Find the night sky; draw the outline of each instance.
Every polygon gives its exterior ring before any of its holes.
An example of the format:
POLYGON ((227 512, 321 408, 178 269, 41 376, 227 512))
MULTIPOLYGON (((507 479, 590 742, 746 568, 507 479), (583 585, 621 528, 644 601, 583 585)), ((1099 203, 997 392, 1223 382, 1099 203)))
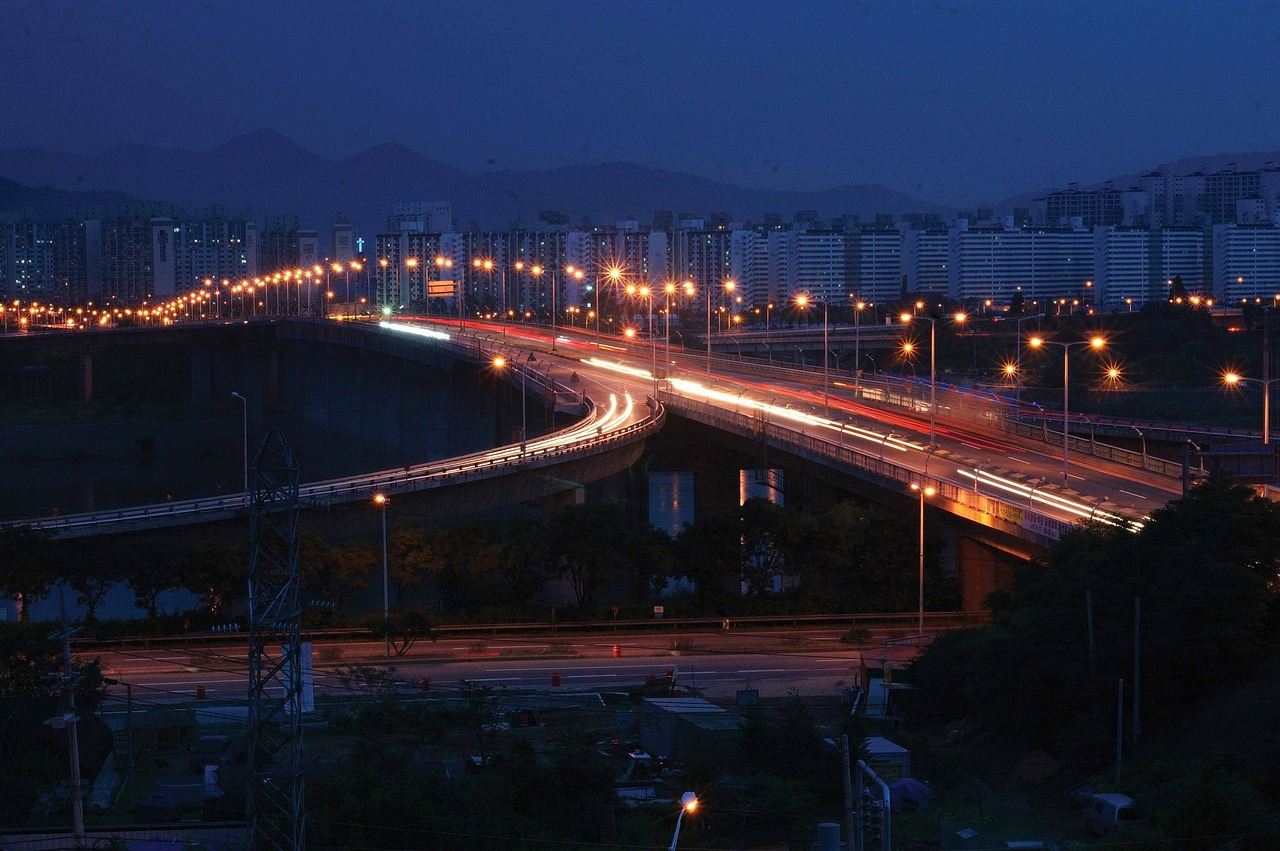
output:
POLYGON ((1280 4, 1272 2, 958 2, 852 2, 845 0, 628 2, 336 0, 246 2, 3 0, 0 4, 0 92, 5 112, 0 147, 31 146, 92 154, 124 141, 203 150, 262 126, 276 129, 314 152, 336 159, 383 142, 398 142, 465 171, 544 169, 581 162, 628 161, 688 172, 756 188, 819 189, 845 183, 875 183, 945 204, 991 202, 1012 194, 1135 172, 1179 157, 1280 149, 1280 4))

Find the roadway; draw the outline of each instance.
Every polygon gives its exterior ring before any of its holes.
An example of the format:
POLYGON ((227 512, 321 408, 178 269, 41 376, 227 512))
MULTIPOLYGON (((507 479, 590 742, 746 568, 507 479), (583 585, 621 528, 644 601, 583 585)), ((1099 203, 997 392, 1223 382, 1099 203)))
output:
MULTIPOLYGON (((820 439, 830 446, 889 461, 920 478, 1032 508, 1062 525, 1089 518, 1131 526, 1182 493, 1180 480, 1073 452, 1067 487, 1063 486, 1061 449, 950 414, 940 406, 930 447, 928 404, 914 401, 911 408, 882 403, 894 392, 888 381, 863 380, 857 394, 849 376, 834 374, 824 394, 820 371, 787 369, 715 359, 709 375, 703 355, 616 337, 595 337, 582 330, 559 328, 554 342, 548 329, 538 326, 469 321, 460 329, 455 319, 381 321, 379 332, 413 337, 423 344, 445 346, 463 356, 504 357, 512 376, 521 371, 523 383, 559 401, 586 398, 595 403, 578 423, 553 434, 461 457, 304 485, 300 494, 305 503, 320 504, 365 500, 377 492, 396 493, 433 486, 463 476, 500 475, 543 456, 584 449, 643 427, 653 412, 642 400, 660 391, 727 412, 749 415, 820 439)), ((112 511, 34 520, 30 525, 66 534, 107 527, 127 528, 128 524, 183 522, 183 516, 230 517, 244 510, 248 495, 238 494, 112 511)))
POLYGON ((752 364, 751 375, 743 374, 733 361, 715 360, 709 377, 704 355, 672 350, 670 359, 664 346, 606 337, 598 340, 579 331, 558 329, 554 352, 548 330, 536 326, 469 323, 469 332, 505 352, 533 351, 540 360, 556 363, 609 392, 653 395, 655 387, 729 411, 747 412, 829 440, 833 446, 851 447, 916 471, 923 480, 943 482, 1029 505, 1067 524, 1089 518, 1131 525, 1182 494, 1181 480, 1072 452, 1066 488, 1063 484, 1062 447, 1009 434, 998 428, 951 416, 941 406, 935 420, 936 449, 930 450, 928 400, 912 409, 877 402, 888 390, 888 383, 872 379, 860 381, 858 397, 851 376, 836 374, 824 398, 819 370, 776 369, 768 381, 757 374, 761 368, 752 364), (665 378, 654 382, 654 369, 665 378))
MULTIPOLYGON (((546 638, 515 636, 504 638, 419 641, 403 655, 390 657, 400 694, 420 693, 426 678, 434 695, 455 695, 464 681, 528 693, 561 694, 582 691, 627 691, 652 677, 660 680, 672 675, 711 699, 731 699, 739 688, 756 688, 765 696, 784 696, 793 687, 808 695, 839 694, 840 688, 853 682, 862 662, 877 668, 882 658, 893 668, 901 668, 919 652, 919 643, 886 641, 887 632, 861 648, 840 641, 841 629, 775 630, 664 634, 642 633, 546 638)), ((107 677, 130 683, 140 704, 189 704, 203 688, 204 699, 213 702, 244 702, 247 694, 246 645, 195 645, 178 648, 144 646, 99 652, 107 677)), ((354 665, 386 665, 381 641, 318 641, 313 645, 314 681, 317 694, 341 697, 358 693, 337 672, 354 665)), ((124 697, 124 690, 117 685, 109 691, 115 697, 124 697)))

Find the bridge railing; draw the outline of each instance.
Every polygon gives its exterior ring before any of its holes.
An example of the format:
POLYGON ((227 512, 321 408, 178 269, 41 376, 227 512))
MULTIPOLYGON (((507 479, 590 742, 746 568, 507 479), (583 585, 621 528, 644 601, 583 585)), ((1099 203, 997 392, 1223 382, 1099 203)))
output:
MULTIPOLYGON (((518 444, 398 469, 302 485, 299 490, 300 499, 313 505, 353 501, 368 498, 379 492, 398 493, 457 484, 501 474, 512 469, 535 468, 597 453, 619 444, 632 442, 658 430, 664 421, 665 410, 656 405, 644 420, 605 432, 590 433, 590 429, 596 420, 594 415, 568 429, 539 438, 522 451, 518 444), (581 439, 570 444, 548 443, 575 430, 582 430, 581 439)), ((54 532, 90 526, 100 526, 169 520, 200 514, 209 515, 210 519, 233 516, 248 509, 248 495, 242 493, 227 496, 180 500, 116 510, 19 521, 8 524, 54 532)))
POLYGON ((773 422, 761 413, 749 414, 721 409, 709 401, 693 399, 663 390, 659 398, 672 412, 699 422, 756 439, 767 439, 795 453, 838 466, 883 485, 893 483, 899 493, 912 496, 911 485, 923 486, 928 482, 936 487, 940 498, 949 502, 955 512, 985 525, 1017 527, 1023 536, 1043 545, 1053 542, 1076 523, 1094 516, 1126 516, 1122 508, 1099 501, 1089 507, 1091 512, 1074 520, 1064 520, 1033 508, 1036 497, 1034 487, 1025 503, 982 493, 978 482, 956 482, 937 474, 932 475, 885 458, 885 441, 876 449, 866 450, 846 444, 844 432, 840 431, 833 437, 808 432, 804 426, 773 422))
MULTIPOLYGON (((992 391, 955 385, 939 381, 936 392, 939 415, 968 422, 1046 443, 1060 445, 1062 441, 1061 416, 1055 421, 1052 413, 1010 399, 992 391)), ((854 400, 882 404, 905 409, 916 414, 927 414, 930 406, 928 381, 907 376, 863 375, 856 380, 849 374, 833 371, 828 374, 829 383, 842 382, 841 393, 855 393, 854 400)), ((1072 452, 1090 455, 1171 478, 1183 476, 1183 463, 1104 443, 1092 434, 1086 439, 1072 433, 1068 443, 1072 452)), ((721 355, 716 359, 720 366, 754 374, 780 376, 816 385, 821 382, 821 370, 761 364, 750 358, 721 355)), ((1069 424, 1071 431, 1105 422, 1116 427, 1135 425, 1145 430, 1176 430, 1177 426, 1166 423, 1127 421, 1082 416, 1073 418, 1069 424)), ((1223 436, 1258 437, 1261 433, 1237 429, 1211 429, 1204 427, 1201 432, 1223 436)), ((1201 463, 1190 474, 1197 475, 1204 473, 1201 463)))

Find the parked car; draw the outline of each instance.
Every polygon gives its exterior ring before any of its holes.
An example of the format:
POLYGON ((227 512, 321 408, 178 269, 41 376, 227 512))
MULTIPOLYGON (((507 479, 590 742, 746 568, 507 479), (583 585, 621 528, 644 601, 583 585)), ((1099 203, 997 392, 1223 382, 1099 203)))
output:
POLYGON ((200 737, 190 749, 189 762, 189 770, 193 773, 202 773, 207 765, 226 765, 232 761, 234 749, 231 737, 226 735, 206 735, 200 737))
POLYGON ((1145 817, 1137 808, 1132 798, 1126 795, 1115 793, 1094 793, 1087 797, 1084 812, 1085 827, 1091 834, 1101 834, 1122 831, 1144 821, 1145 817))

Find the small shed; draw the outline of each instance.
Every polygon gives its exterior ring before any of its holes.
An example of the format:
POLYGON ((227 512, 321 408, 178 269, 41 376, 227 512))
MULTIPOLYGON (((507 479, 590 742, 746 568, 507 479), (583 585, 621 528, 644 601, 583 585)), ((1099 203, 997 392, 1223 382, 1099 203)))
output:
POLYGON ((887 782, 910 776, 910 752, 905 748, 883 737, 873 736, 864 740, 864 748, 866 755, 866 762, 879 777, 887 782))
POLYGON ((702 758, 713 758, 737 747, 740 731, 746 721, 743 717, 700 698, 650 698, 642 701, 640 719, 642 748, 657 757, 686 763, 695 756, 702 758))

